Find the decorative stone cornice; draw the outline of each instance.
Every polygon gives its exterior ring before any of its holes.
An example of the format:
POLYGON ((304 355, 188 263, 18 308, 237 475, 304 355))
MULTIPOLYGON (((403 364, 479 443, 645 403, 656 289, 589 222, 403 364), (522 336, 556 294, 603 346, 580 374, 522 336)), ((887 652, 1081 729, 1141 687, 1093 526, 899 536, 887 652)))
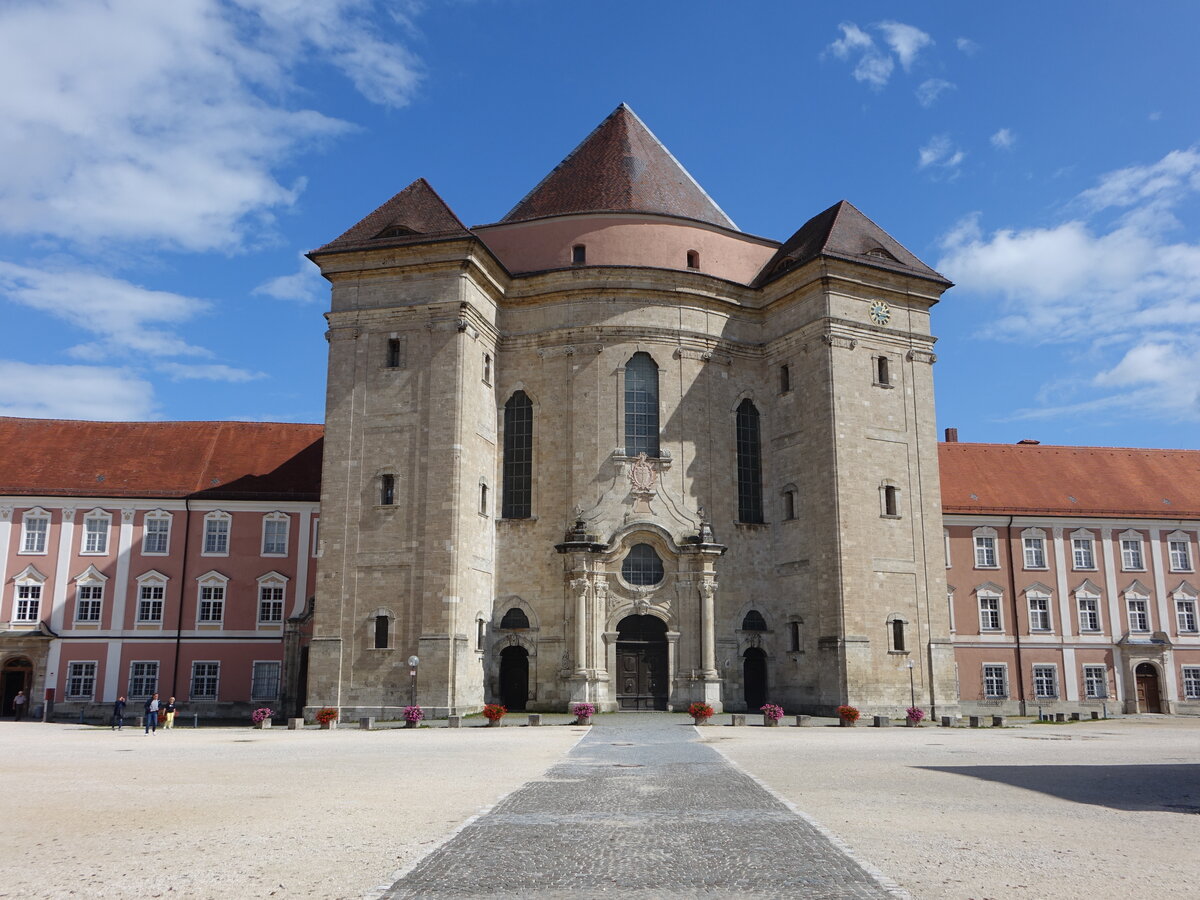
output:
POLYGON ((911 349, 906 354, 906 359, 911 362, 923 362, 931 365, 937 362, 937 355, 931 351, 911 349))
POLYGON ((851 350, 855 349, 858 343, 856 339, 830 333, 826 333, 821 336, 821 340, 829 347, 851 350))

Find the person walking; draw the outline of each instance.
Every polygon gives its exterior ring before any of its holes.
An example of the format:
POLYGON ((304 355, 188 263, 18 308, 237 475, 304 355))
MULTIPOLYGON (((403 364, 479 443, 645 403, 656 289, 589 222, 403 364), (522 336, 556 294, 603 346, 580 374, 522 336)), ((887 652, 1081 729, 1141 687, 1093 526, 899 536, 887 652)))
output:
POLYGON ((165 716, 165 720, 164 729, 173 729, 175 717, 177 711, 176 698, 171 696, 164 708, 165 716))
POLYGON ((120 696, 114 703, 112 712, 111 729, 120 731, 123 727, 126 704, 125 696, 120 696))
POLYGON ((144 721, 146 734, 157 731, 157 724, 158 712, 160 707, 159 694, 155 693, 145 702, 144 709, 144 721))
POLYGON ((27 702, 27 698, 24 691, 20 690, 14 698, 12 702, 14 711, 14 721, 19 721, 23 718, 26 711, 27 702))

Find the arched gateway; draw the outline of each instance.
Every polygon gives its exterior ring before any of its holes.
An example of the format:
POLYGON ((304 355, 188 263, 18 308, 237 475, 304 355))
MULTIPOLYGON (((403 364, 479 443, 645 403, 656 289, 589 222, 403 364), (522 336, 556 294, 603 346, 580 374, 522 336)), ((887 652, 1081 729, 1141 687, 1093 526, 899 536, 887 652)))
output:
POLYGON ((523 647, 510 646, 501 651, 499 677, 501 703, 510 711, 520 711, 526 709, 529 685, 529 654, 523 647))
POLYGON ((617 706, 623 710, 666 710, 668 697, 668 655, 665 623, 659 618, 648 615, 627 616, 619 622, 616 651, 617 669, 617 706))

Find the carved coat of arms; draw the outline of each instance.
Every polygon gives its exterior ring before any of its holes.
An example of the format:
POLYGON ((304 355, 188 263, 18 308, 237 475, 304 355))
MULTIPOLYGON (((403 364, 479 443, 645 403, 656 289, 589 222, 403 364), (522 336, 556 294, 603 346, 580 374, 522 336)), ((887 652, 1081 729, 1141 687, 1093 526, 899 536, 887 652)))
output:
POLYGON ((633 491, 640 493, 647 493, 653 491, 658 477, 654 467, 649 461, 645 453, 641 451, 630 466, 629 477, 633 491))

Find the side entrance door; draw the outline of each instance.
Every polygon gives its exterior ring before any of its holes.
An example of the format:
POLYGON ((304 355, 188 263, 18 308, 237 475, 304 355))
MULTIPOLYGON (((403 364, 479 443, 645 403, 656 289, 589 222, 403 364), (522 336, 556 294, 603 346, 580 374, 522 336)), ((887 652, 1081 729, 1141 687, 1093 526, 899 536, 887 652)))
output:
POLYGON ((1139 711, 1145 713, 1161 713, 1159 686, 1157 673, 1154 667, 1147 663, 1141 663, 1135 671, 1139 711))

